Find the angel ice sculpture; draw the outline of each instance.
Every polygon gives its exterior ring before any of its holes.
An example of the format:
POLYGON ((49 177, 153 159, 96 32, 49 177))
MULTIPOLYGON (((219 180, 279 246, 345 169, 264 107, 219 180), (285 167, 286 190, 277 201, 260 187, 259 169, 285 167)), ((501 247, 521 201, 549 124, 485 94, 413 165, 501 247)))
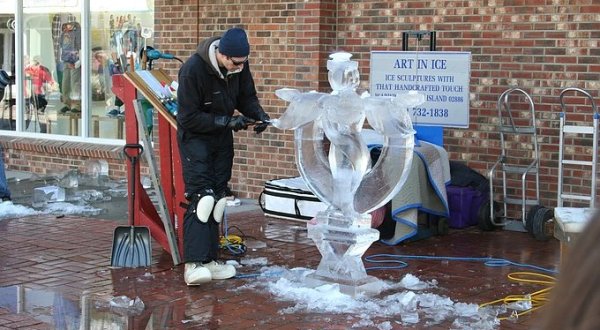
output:
POLYGON ((359 96, 356 92, 359 82, 358 62, 350 60, 352 53, 340 52, 330 55, 327 65, 329 82, 333 90, 331 94, 315 92, 302 93, 298 90, 284 88, 276 91, 276 95, 290 103, 285 113, 278 119, 271 121, 276 128, 295 130, 296 161, 301 175, 310 190, 322 201, 328 205, 327 210, 321 212, 308 225, 308 236, 315 242, 323 257, 316 272, 310 278, 317 283, 339 283, 343 291, 353 294, 369 290, 369 285, 377 279, 367 276, 361 257, 369 246, 379 238, 379 232, 371 227, 370 212, 384 205, 400 190, 405 181, 411 167, 414 143, 414 132, 407 109, 424 102, 424 95, 412 91, 394 98, 359 96), (378 161, 372 165, 368 147, 360 134, 366 118, 375 131, 383 136, 383 147, 378 161))

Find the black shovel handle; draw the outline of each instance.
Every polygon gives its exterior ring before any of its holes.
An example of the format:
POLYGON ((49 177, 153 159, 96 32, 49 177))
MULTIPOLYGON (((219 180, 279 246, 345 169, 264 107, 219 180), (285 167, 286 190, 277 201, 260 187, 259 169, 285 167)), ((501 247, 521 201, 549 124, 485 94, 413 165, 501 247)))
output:
POLYGON ((125 144, 123 148, 123 153, 128 160, 134 165, 135 164, 137 160, 143 152, 143 146, 140 144, 125 144), (131 151, 134 150, 136 151, 131 151))
POLYGON ((136 164, 138 159, 143 151, 143 146, 139 144, 126 144, 123 148, 123 153, 128 160, 130 161, 131 165, 131 170, 129 182, 130 187, 129 202, 129 225, 132 226, 134 225, 134 204, 136 184, 135 180, 136 178, 136 170, 137 172, 136 164))

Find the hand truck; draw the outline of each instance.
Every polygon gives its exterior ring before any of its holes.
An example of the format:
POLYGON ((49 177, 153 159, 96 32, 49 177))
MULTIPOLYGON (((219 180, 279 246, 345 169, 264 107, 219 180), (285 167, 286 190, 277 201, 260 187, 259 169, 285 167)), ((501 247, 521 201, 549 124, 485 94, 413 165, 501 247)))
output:
MULTIPOLYGON (((534 102, 529 94, 520 88, 510 88, 501 94, 497 103, 501 153, 498 159, 488 172, 490 200, 482 205, 479 211, 479 227, 483 230, 492 230, 499 226, 507 230, 526 232, 525 226, 527 217, 531 217, 532 211, 527 212, 527 206, 539 207, 539 152, 534 102), (503 197, 499 198, 494 197, 494 179, 498 171, 501 172, 503 197), (534 178, 535 198, 529 198, 527 192, 529 187, 527 184, 530 177, 534 178), (509 205, 520 205, 520 217, 509 216, 509 205), (508 145, 520 145, 524 143, 531 144, 534 150, 514 150, 517 148, 507 148, 508 145), (520 187, 515 185, 509 186, 508 179, 514 180, 520 174, 520 187), (520 197, 517 193, 520 188, 520 197)), ((519 211, 514 207, 510 209, 512 216, 519 211)))
MULTIPOLYGON (((598 144, 598 122, 600 115, 597 110, 596 104, 591 94, 584 90, 579 88, 569 87, 560 92, 559 98, 561 107, 560 118, 559 143, 558 176, 557 199, 557 207, 562 208, 564 204, 565 200, 581 205, 585 202, 589 202, 589 207, 594 208, 596 204, 596 188, 598 144), (588 100, 593 112, 593 121, 591 126, 572 125, 572 124, 567 125, 565 95, 570 92, 574 92, 581 95, 588 100), (582 193, 565 193, 564 188, 565 181, 564 178, 565 165, 570 168, 578 168, 589 167, 591 172, 590 187, 590 194, 586 195, 582 193), (591 156, 582 157, 588 160, 565 159, 565 134, 571 134, 581 136, 592 136, 592 147, 591 156)), ((526 225, 536 239, 541 240, 546 240, 552 235, 552 231, 548 225, 554 219, 554 211, 547 208, 540 207, 536 210, 535 214, 526 225)))

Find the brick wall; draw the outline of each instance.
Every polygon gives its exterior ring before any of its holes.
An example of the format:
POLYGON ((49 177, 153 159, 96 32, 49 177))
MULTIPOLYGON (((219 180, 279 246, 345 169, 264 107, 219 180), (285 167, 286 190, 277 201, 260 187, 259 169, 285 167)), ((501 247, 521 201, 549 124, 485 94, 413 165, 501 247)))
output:
MULTIPOLYGON (((122 147, 75 142, 17 137, 0 136, 0 148, 4 150, 4 155, 6 162, 11 170, 32 172, 42 176, 61 176, 71 170, 76 170, 80 173, 86 173, 86 166, 89 160, 107 160, 110 178, 127 178, 126 171, 125 159, 122 153, 122 147)), ((144 168, 142 173, 147 174, 147 168, 144 168)))
MULTIPOLYGON (((237 1, 178 1, 156 0, 156 47, 174 53, 183 59, 187 58, 201 39, 217 34, 232 26, 241 26, 248 29, 252 50, 250 63, 262 103, 268 113, 275 119, 284 111, 285 105, 273 95, 280 86, 328 91, 325 64, 326 54, 336 50, 353 52, 361 67, 362 88, 368 88, 369 51, 374 50, 401 50, 401 32, 411 30, 437 30, 437 49, 443 51, 468 51, 472 53, 470 97, 470 125, 468 129, 445 129, 444 142, 451 159, 465 161, 470 166, 483 173, 494 163, 500 152, 496 105, 499 95, 509 87, 521 87, 531 95, 535 105, 541 164, 541 186, 542 202, 549 206, 556 205, 559 93, 566 87, 579 87, 590 91, 596 99, 600 85, 600 51, 598 44, 600 33, 600 4, 593 0, 564 1, 550 0, 416 1, 277 1, 273 0, 237 1)), ((256 197, 261 190, 264 180, 296 175, 292 134, 270 128, 258 138, 249 132, 236 133, 236 154, 233 187, 242 197, 256 197)), ((592 175, 587 168, 565 171, 568 185, 567 190, 589 184, 592 175)), ((575 144, 569 151, 579 156, 591 153, 591 139, 569 138, 565 142, 575 144)), ((511 150, 523 149, 516 157, 526 158, 531 155, 532 144, 521 137, 507 143, 511 150)), ((580 124, 592 122, 590 107, 575 110, 580 124)), ((175 77, 178 65, 166 62, 165 66, 175 77)), ((568 97, 569 103, 590 103, 585 100, 568 97)), ((413 46, 425 50, 426 44, 413 46)))

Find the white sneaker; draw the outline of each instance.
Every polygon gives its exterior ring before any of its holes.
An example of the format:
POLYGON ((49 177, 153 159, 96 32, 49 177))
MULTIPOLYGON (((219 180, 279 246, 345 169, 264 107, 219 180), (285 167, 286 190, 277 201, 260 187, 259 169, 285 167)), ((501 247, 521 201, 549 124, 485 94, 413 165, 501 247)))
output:
POLYGON ((226 279, 234 277, 236 274, 236 270, 234 266, 225 264, 220 264, 216 261, 212 261, 207 263, 202 264, 202 266, 209 270, 212 277, 212 279, 226 279))
POLYGON ((210 270, 207 268, 203 267, 201 263, 190 262, 185 264, 184 276, 184 280, 188 286, 201 285, 199 284, 210 282, 212 278, 210 270))

